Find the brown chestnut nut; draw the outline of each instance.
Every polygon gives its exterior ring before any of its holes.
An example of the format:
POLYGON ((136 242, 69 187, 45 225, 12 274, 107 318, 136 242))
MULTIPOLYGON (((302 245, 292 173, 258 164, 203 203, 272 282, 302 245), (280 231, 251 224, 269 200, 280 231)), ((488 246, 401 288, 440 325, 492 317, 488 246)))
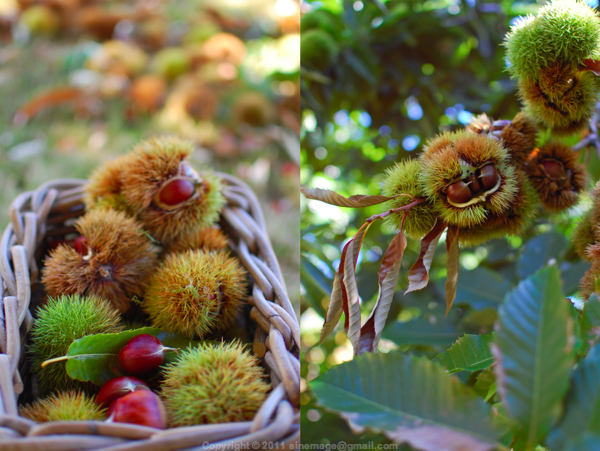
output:
POLYGON ((477 195, 482 191, 481 186, 480 184, 475 177, 471 176, 469 179, 469 183, 468 184, 469 188, 473 195, 477 195))
POLYGON ((562 179, 565 175, 565 170, 563 165, 560 161, 552 159, 545 159, 540 162, 540 166, 542 170, 546 175, 548 177, 552 179, 562 179))
POLYGON ((498 173, 494 165, 489 164, 480 168, 477 172, 477 176, 481 185, 482 185, 484 190, 490 190, 498 183, 499 177, 498 173))
POLYGON ((461 180, 453 183, 446 187, 446 194, 449 201, 458 204, 469 202, 473 197, 473 195, 469 187, 465 182, 461 180))

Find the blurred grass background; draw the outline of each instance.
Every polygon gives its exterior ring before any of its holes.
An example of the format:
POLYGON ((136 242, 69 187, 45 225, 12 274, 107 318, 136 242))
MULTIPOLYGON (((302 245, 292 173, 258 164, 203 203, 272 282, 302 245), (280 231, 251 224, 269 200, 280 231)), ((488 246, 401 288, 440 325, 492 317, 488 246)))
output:
POLYGON ((161 134, 177 134, 194 142, 193 164, 232 174, 247 182, 256 191, 265 213, 270 234, 296 308, 299 303, 299 154, 299 0, 272 0, 172 1, 152 0, 95 2, 87 0, 0 0, 0 226, 3 230, 8 222, 9 205, 18 193, 34 189, 47 180, 70 177, 84 178, 97 166, 130 150, 137 141, 161 134))

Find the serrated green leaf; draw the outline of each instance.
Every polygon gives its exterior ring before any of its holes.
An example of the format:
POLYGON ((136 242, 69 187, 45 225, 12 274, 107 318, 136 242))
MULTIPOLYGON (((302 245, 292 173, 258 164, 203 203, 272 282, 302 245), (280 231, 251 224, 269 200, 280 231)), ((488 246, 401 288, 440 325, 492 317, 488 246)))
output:
POLYGON ((532 449, 546 434, 559 417, 561 412, 561 401, 567 390, 573 361, 568 300, 562 294, 560 274, 555 264, 541 270, 520 283, 507 297, 500 309, 494 346, 497 363, 495 369, 498 381, 499 394, 509 414, 521 424, 522 428, 518 435, 519 439, 528 447, 532 449))
MULTIPOLYGON (((70 357, 66 363, 66 371, 71 378, 83 381, 87 381, 100 385, 115 377, 123 375, 118 365, 117 357, 119 352, 127 342, 137 335, 146 334, 152 335, 159 339, 165 346, 183 349, 198 343, 181 336, 150 327, 145 327, 138 329, 128 330, 118 333, 89 335, 75 341, 70 345, 66 356, 70 357)), ((170 363, 176 360, 177 356, 176 352, 168 351, 165 356, 165 363, 170 363)))
POLYGON ((376 430, 382 430, 384 434, 398 443, 408 443, 421 450, 442 451, 455 451, 467 449, 474 451, 486 451, 498 448, 497 440, 500 434, 492 425, 490 408, 455 377, 449 374, 439 365, 423 358, 392 352, 388 354, 365 354, 335 367, 309 384, 319 403, 326 408, 337 412, 354 426, 376 430))
POLYGON ((489 347, 493 339, 493 334, 481 335, 476 335, 466 334, 461 337, 447 350, 436 356, 434 360, 438 361, 451 373, 462 371, 477 371, 488 367, 493 363, 494 359, 490 351, 489 347))
POLYGON ((549 435, 547 442, 554 450, 568 449, 567 443, 575 441, 586 433, 596 434, 600 437, 600 345, 596 345, 585 359, 581 361, 573 375, 571 387, 565 402, 565 413, 559 424, 549 435))

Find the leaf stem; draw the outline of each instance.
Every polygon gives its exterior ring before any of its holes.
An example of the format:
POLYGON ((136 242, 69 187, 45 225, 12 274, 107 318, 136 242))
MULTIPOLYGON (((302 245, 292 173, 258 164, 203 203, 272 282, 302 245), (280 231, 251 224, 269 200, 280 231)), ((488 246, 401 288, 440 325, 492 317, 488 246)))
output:
POLYGON ((425 198, 417 198, 412 202, 405 206, 392 209, 380 214, 374 215, 367 219, 368 224, 369 223, 379 219, 382 219, 394 213, 401 211, 407 211, 416 206, 427 201, 425 198))
MULTIPOLYGON (((50 364, 75 358, 83 358, 93 356, 117 356, 117 354, 109 353, 104 353, 100 354, 87 354, 67 355, 47 360, 43 362, 42 361, 41 368, 43 368, 50 364)), ((172 349, 176 349, 178 348, 174 348, 172 349)), ((173 348, 168 348, 171 349, 173 348)))
POLYGON ((47 361, 42 362, 41 367, 42 368, 43 368, 50 364, 66 360, 68 360, 78 356, 62 356, 56 358, 45 360, 47 361))

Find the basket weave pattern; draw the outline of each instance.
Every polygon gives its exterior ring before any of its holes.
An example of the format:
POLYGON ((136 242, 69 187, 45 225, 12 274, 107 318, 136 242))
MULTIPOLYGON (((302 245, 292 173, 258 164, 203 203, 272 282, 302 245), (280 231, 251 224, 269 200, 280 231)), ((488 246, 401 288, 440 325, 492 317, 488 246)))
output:
POLYGON ((36 190, 23 193, 14 200, 10 209, 10 222, 3 233, 0 243, 0 395, 0 450, 22 450, 67 451, 76 450, 129 451, 202 450, 222 448, 241 449, 279 449, 292 447, 299 442, 299 410, 300 370, 299 353, 300 331, 296 316, 287 294, 285 284, 268 236, 262 211, 253 191, 240 180, 228 174, 217 173, 225 182, 224 194, 228 202, 221 212, 221 226, 230 238, 231 246, 252 278, 251 318, 257 325, 253 348, 255 353, 269 370, 273 389, 252 421, 209 425, 202 425, 161 430, 129 424, 94 421, 68 421, 37 424, 18 415, 17 399, 24 389, 22 376, 27 368, 24 345, 33 320, 30 310, 32 286, 38 279, 38 263, 42 257, 43 243, 47 237, 58 237, 74 231, 73 220, 84 213, 83 197, 86 180, 64 179, 48 182, 36 190))

